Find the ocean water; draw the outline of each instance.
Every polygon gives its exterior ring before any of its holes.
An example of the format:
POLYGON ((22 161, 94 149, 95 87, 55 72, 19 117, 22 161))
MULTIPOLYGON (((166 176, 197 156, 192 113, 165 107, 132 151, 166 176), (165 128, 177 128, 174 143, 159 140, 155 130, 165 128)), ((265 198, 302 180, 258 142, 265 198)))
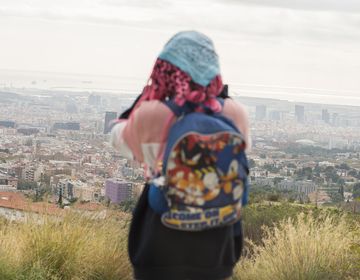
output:
POLYGON ((268 98, 286 100, 293 102, 315 103, 324 104, 339 105, 360 106, 360 91, 351 91, 343 90, 343 91, 328 89, 323 89, 300 87, 291 87, 262 85, 246 84, 230 84, 234 94, 241 96, 248 96, 262 98, 268 98))
POLYGON ((19 89, 29 89, 52 90, 64 90, 77 92, 78 91, 100 92, 118 94, 132 94, 140 92, 143 86, 146 82, 141 79, 132 77, 104 76, 98 75, 74 74, 39 72, 16 71, 12 70, 0 70, 0 89, 14 90, 19 89))
MULTIPOLYGON (((78 92, 82 91, 127 95, 139 94, 147 81, 141 78, 135 77, 89 75, 81 74, 50 73, 48 72, 34 72, 7 70, 0 70, 0 90, 32 89, 51 90, 64 90, 78 92)), ((286 87, 279 85, 240 84, 233 82, 229 82, 230 95, 249 97, 278 99, 296 102, 316 103, 338 105, 360 106, 360 91, 342 91, 330 89, 322 89, 302 87, 286 87)))

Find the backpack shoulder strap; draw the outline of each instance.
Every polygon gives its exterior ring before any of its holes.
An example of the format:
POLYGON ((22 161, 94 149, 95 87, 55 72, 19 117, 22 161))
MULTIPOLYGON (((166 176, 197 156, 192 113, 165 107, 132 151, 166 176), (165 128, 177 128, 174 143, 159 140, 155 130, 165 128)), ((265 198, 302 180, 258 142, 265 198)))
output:
POLYGON ((176 117, 180 117, 182 114, 186 113, 184 109, 185 106, 182 107, 178 105, 172 100, 166 100, 168 101, 164 101, 164 103, 173 113, 176 117))
POLYGON ((221 105, 223 109, 224 105, 225 99, 221 98, 217 98, 217 100, 221 105))
MULTIPOLYGON (((173 112, 175 116, 179 117, 182 115, 184 115, 195 111, 195 106, 191 103, 188 102, 183 105, 185 106, 180 106, 176 104, 173 100, 166 100, 168 101, 164 101, 164 104, 173 112)), ((220 98, 217 98, 217 99, 223 108, 224 105, 224 99, 220 98)), ((207 112, 205 112, 211 114, 211 111, 207 112)))

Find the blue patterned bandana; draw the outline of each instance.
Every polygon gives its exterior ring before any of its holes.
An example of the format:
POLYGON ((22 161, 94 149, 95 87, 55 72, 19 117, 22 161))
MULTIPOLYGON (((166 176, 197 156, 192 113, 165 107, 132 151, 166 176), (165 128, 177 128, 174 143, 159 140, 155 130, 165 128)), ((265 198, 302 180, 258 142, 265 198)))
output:
POLYGON ((195 31, 184 31, 176 34, 167 42, 159 56, 159 58, 168 62, 176 66, 191 76, 192 80, 196 83, 203 86, 208 86, 215 76, 220 75, 220 70, 218 57, 215 51, 213 43, 210 38, 203 34, 195 31))

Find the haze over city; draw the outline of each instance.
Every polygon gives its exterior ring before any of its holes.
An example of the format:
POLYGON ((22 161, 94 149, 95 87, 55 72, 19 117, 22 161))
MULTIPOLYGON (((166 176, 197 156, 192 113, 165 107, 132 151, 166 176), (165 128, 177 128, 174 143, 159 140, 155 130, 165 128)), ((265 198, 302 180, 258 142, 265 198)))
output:
POLYGON ((350 105, 360 105, 358 72, 360 68, 360 31, 359 27, 360 13, 360 3, 352 0, 336 1, 245 1, 228 0, 172 1, 117 1, 105 0, 75 1, 47 1, 43 0, 31 1, 22 0, 18 1, 0 0, 0 31, 1 35, 0 58, 0 87, 22 87, 45 88, 64 87, 76 89, 100 89, 115 92, 139 92, 147 79, 155 58, 168 38, 179 30, 195 29, 206 33, 213 39, 219 55, 224 80, 230 84, 233 95, 274 98, 296 101, 350 105))

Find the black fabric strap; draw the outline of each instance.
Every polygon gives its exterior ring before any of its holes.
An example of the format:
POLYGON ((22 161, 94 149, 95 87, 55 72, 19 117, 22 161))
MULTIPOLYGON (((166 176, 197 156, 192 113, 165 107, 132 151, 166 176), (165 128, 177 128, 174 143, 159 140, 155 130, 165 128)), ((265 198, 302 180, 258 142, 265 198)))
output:
MULTIPOLYGON (((168 100, 163 103, 178 117, 182 116, 180 115, 185 115, 194 112, 195 110, 198 106, 202 106, 206 114, 214 114, 214 112, 209 108, 208 107, 193 103, 187 102, 182 106, 177 105, 173 100, 168 100)), ((217 99, 223 108, 224 105, 224 99, 220 98, 217 98, 217 99)))

